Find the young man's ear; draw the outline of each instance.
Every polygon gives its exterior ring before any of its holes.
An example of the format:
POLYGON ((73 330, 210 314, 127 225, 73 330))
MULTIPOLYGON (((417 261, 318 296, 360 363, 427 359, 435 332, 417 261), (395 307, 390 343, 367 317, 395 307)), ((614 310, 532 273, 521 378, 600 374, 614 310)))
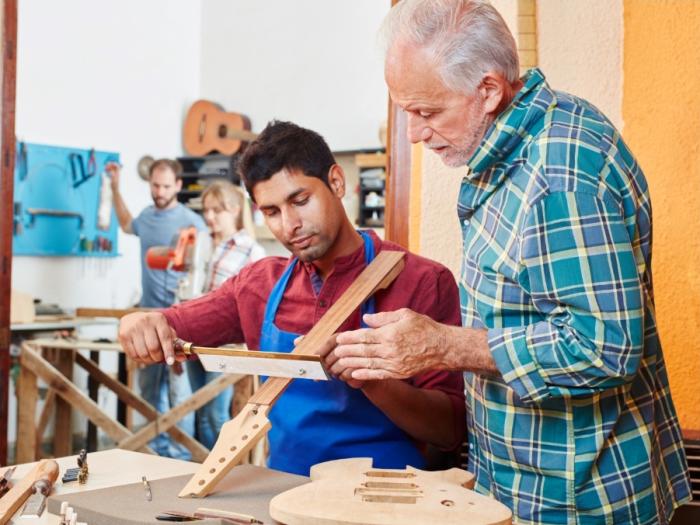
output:
POLYGON ((183 182, 182 178, 180 178, 176 180, 176 182, 175 186, 178 192, 181 191, 183 182))
POLYGON ((345 177, 344 173, 342 169, 338 164, 334 164, 331 168, 329 172, 328 179, 328 183, 331 190, 338 198, 342 198, 345 194, 345 177))

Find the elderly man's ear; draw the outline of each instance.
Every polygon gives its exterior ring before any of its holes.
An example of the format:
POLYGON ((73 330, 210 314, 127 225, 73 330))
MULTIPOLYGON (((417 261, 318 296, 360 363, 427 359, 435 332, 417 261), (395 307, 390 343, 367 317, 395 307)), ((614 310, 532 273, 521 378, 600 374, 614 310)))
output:
POLYGON ((478 89, 484 101, 484 109, 487 114, 494 114, 499 113, 503 109, 502 104, 505 100, 509 87, 508 81, 500 74, 496 72, 490 71, 484 75, 478 89))

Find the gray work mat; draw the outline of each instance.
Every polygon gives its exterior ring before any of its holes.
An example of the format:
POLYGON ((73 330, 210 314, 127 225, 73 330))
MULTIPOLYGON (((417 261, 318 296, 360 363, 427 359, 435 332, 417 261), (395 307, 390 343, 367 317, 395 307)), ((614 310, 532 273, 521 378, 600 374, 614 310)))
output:
MULTIPOLYGON (((269 515, 269 502, 277 494, 308 482, 309 478, 249 465, 241 465, 234 468, 216 487, 214 492, 205 498, 197 499, 188 498, 182 499, 176 496, 192 476, 188 475, 150 481, 152 501, 147 501, 143 484, 137 483, 96 490, 51 496, 48 501, 48 512, 58 515, 62 501, 67 501, 77 514, 78 520, 93 525, 110 525, 165 524, 173 522, 157 521, 154 516, 168 510, 174 510, 192 513, 199 507, 205 507, 231 511, 251 515, 267 524, 275 523, 269 515)), ((208 519, 190 522, 199 525, 220 525, 220 520, 208 519)))

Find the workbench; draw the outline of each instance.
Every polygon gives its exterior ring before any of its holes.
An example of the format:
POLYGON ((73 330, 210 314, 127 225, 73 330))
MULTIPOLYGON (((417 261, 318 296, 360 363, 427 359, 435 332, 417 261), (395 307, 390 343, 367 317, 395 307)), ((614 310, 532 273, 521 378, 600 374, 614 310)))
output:
MULTIPOLYGON (((59 480, 65 470, 76 466, 76 456, 59 458, 60 475, 47 504, 47 509, 40 518, 18 518, 19 511, 12 523, 19 525, 57 525, 59 521, 57 510, 63 500, 81 502, 93 500, 93 506, 109 508, 125 519, 135 519, 139 506, 153 509, 145 513, 150 517, 166 510, 207 507, 235 509, 253 515, 267 524, 272 522, 268 514, 269 500, 278 493, 307 482, 308 478, 248 465, 242 465, 233 470, 217 492, 204 499, 177 499, 177 492, 185 482, 200 466, 195 463, 117 449, 88 454, 89 475, 87 483, 81 486, 77 481, 64 484, 59 480), (146 502, 141 480, 144 475, 153 491, 151 503, 146 502), (167 495, 163 493, 164 486, 173 488, 167 495), (132 504, 124 505, 122 500, 126 498, 132 504), (134 497, 126 497, 131 489, 134 497), (111 489, 106 497, 105 489, 111 489)), ((14 482, 30 471, 33 464, 18 465, 12 477, 14 482)), ((82 515, 78 511, 78 520, 91 523, 85 510, 82 515)), ((77 511, 82 507, 72 504, 77 511)))

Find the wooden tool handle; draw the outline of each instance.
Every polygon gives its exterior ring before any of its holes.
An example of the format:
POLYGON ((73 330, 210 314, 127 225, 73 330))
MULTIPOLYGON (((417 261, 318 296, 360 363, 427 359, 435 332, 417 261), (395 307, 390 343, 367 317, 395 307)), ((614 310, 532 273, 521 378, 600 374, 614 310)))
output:
POLYGON ((35 481, 47 481, 52 487, 58 477, 59 471, 59 467, 57 462, 53 460, 41 460, 37 466, 38 469, 35 476, 35 481))
POLYGON ((35 482, 41 481, 49 484, 49 493, 58 476, 59 467, 55 460, 42 460, 23 478, 15 484, 13 488, 0 500, 0 525, 6 524, 31 494, 34 486, 35 482))
POLYGON ((38 465, 39 469, 37 476, 32 486, 32 492, 39 492, 47 496, 49 495, 57 478, 59 473, 59 469, 58 465, 54 460, 42 462, 38 465))

